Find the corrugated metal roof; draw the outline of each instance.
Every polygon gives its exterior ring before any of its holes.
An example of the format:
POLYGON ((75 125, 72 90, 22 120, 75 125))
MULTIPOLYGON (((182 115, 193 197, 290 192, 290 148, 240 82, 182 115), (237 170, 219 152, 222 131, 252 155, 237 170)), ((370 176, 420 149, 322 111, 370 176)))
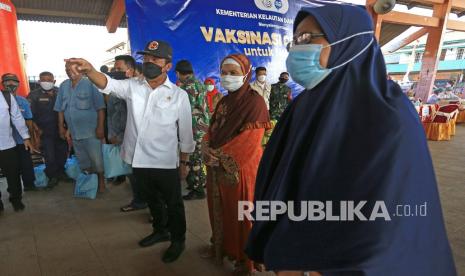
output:
MULTIPOLYGON (((411 8, 416 7, 431 9, 433 7, 423 4, 421 4, 417 2, 414 0, 397 0, 396 3, 398 4, 405 5, 411 8)), ((452 9, 452 13, 458 14, 464 12, 465 10, 465 9, 458 9, 453 7, 452 9)))
MULTIPOLYGON (((37 21, 61 23, 79 24, 88 25, 96 25, 105 26, 107 17, 111 8, 113 0, 40 0, 12 0, 12 2, 16 8, 19 21, 20 20, 37 21)), ((127 23, 124 19, 121 22, 120 27, 126 27, 127 23)))
POLYGON ((394 39, 408 29, 410 26, 406 25, 402 25, 389 23, 383 23, 381 29, 381 36, 379 40, 379 45, 383 46, 389 42, 394 39))
MULTIPOLYGON (((12 0, 17 10, 19 20, 65 23, 91 25, 99 25, 104 26, 113 1, 114 0, 39 0, 12 0)), ((382 26, 381 37, 379 43, 383 46, 409 28, 409 26, 395 24, 385 23, 382 26)), ((405 4, 413 3, 415 1, 405 0, 398 0, 398 3, 405 4)), ((127 22, 124 18, 121 22, 120 27, 127 27, 127 22)))

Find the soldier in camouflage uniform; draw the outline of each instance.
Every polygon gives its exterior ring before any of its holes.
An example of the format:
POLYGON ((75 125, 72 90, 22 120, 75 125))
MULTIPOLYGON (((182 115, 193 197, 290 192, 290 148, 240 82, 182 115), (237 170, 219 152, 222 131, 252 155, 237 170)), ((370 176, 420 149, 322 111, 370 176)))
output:
POLYGON ((203 163, 201 155, 201 142, 208 129, 209 121, 208 109, 205 97, 206 97, 206 86, 196 79, 193 73, 192 65, 186 60, 182 60, 177 63, 175 68, 178 80, 177 85, 188 93, 192 109, 192 123, 194 140, 196 141, 195 151, 190 155, 189 166, 189 172, 186 180, 188 184, 189 194, 183 197, 186 200, 197 199, 201 199, 205 198, 204 186, 206 181, 206 176, 203 167, 203 163))
MULTIPOLYGON (((274 127, 281 115, 287 106, 291 99, 291 88, 285 84, 289 80, 289 75, 286 71, 280 74, 279 83, 272 84, 271 88, 271 92, 269 102, 269 111, 271 122, 274 127)), ((264 147, 267 143, 272 133, 272 128, 265 133, 262 143, 264 147)))
POLYGON ((278 120, 290 101, 291 88, 285 84, 289 80, 289 75, 286 71, 280 74, 279 83, 272 84, 270 99, 270 107, 269 111, 271 120, 278 120))

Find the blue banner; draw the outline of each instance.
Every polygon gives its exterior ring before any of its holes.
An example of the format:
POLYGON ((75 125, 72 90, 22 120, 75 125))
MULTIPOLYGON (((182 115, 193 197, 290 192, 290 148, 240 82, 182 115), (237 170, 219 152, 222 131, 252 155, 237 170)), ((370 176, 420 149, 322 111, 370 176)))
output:
MULTIPOLYGON (((244 0, 236 1, 224 0, 220 1, 206 0, 126 0, 126 8, 132 54, 140 61, 141 57, 136 57, 135 52, 143 49, 147 42, 154 40, 165 40, 173 46, 173 64, 182 59, 191 60, 196 76, 202 81, 208 77, 219 79, 219 64, 224 57, 232 53, 245 53, 250 59, 254 67, 263 66, 267 68, 267 82, 276 83, 281 72, 286 71, 285 61, 288 54, 286 48, 287 43, 291 41, 293 22, 296 15, 301 6, 305 4, 305 0, 244 0)), ((289 82, 294 95, 303 88, 289 82)), ((175 81, 175 74, 173 69, 170 73, 170 80, 175 81)))

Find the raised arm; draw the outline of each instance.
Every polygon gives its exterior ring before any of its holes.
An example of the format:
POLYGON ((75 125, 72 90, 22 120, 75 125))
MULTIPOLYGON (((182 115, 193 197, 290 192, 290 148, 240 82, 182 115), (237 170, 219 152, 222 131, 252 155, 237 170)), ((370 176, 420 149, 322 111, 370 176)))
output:
POLYGON ((69 59, 65 59, 66 65, 66 69, 69 69, 72 75, 76 75, 83 74, 87 75, 90 81, 96 85, 100 89, 106 88, 107 84, 107 78, 103 73, 99 72, 93 67, 91 63, 84 59, 80 58, 71 58, 69 59))
POLYGON ((87 60, 78 58, 65 59, 67 71, 69 69, 72 75, 77 75, 82 74, 86 75, 89 79, 102 93, 107 94, 112 94, 121 99, 126 99, 130 95, 129 90, 129 80, 115 80, 102 73, 97 71, 87 60))

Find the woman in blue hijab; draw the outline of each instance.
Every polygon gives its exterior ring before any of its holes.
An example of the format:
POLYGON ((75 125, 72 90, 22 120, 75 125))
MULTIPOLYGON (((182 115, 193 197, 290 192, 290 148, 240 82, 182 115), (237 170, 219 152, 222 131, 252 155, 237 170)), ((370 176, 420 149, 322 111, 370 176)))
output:
MULTIPOLYGON (((371 276, 394 275, 448 276, 456 273, 447 236, 445 230, 435 176, 423 129, 417 113, 398 85, 386 79, 386 66, 379 46, 374 38, 372 20, 364 7, 329 1, 312 1, 299 12, 294 23, 294 39, 289 48, 287 66, 293 80, 306 88, 289 106, 280 119, 267 146, 260 165, 256 183, 255 202, 262 201, 294 202, 294 213, 301 214, 307 209, 299 204, 309 201, 313 211, 324 204, 324 218, 311 217, 309 207, 305 221, 292 220, 288 212, 280 215, 274 220, 263 219, 255 221, 245 250, 252 260, 264 263, 267 269, 277 271, 313 271, 326 275, 366 275, 371 276), (356 207, 364 202, 363 208, 352 208, 354 219, 350 219, 351 205, 356 207)), ((258 211, 251 213, 257 218, 258 211)))

